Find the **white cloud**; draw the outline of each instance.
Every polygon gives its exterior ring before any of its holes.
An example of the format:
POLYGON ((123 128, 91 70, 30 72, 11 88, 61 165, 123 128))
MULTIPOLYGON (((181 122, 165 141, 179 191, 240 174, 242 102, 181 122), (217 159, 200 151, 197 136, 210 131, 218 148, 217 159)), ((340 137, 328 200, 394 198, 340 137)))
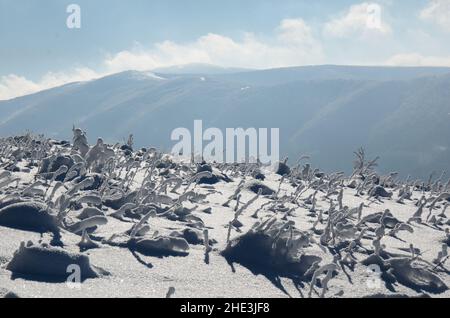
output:
POLYGON ((141 47, 120 52, 107 58, 105 62, 108 69, 114 71, 121 71, 130 69, 141 70, 147 70, 160 67, 193 63, 206 63, 229 67, 264 68, 311 64, 322 62, 324 57, 320 42, 315 39, 309 26, 301 19, 285 19, 277 26, 275 37, 268 40, 263 40, 251 33, 246 33, 242 40, 237 40, 221 35, 210 33, 199 38, 193 42, 180 44, 170 41, 159 43, 148 49, 141 47))
POLYGON ((443 67, 445 66, 450 67, 450 56, 446 57, 428 56, 424 56, 420 54, 416 53, 407 53, 403 54, 398 54, 393 56, 386 61, 385 64, 391 66, 424 66, 435 67, 439 66, 443 67))
POLYGON ((383 21, 383 9, 379 4, 366 2, 356 5, 352 5, 345 14, 333 19, 324 25, 324 34, 331 36, 341 38, 356 36, 384 35, 392 33, 390 25, 383 21))
POLYGON ((18 96, 29 94, 40 90, 40 86, 34 82, 30 81, 23 77, 11 74, 6 76, 2 76, 0 82, 0 100, 4 100, 12 98, 18 96))
POLYGON ((300 19, 286 19, 282 20, 278 28, 277 28, 279 36, 278 35, 279 39, 285 43, 293 45, 308 46, 313 49, 319 45, 313 36, 311 28, 306 24, 304 20, 300 19))
POLYGON ((431 0, 428 4, 420 13, 420 18, 426 21, 432 22, 438 25, 450 33, 450 0, 431 0))
POLYGON ((200 37, 196 40, 188 43, 177 43, 170 41, 158 43, 149 48, 138 45, 130 50, 126 50, 107 56, 102 65, 105 71, 99 73, 88 68, 80 68, 66 73, 62 72, 46 74, 41 80, 34 82, 13 74, 0 78, 0 100, 8 99, 23 95, 58 86, 71 82, 89 80, 113 73, 128 70, 149 70, 161 67, 194 63, 207 63, 227 67, 264 68, 292 66, 323 63, 324 59, 322 47, 319 41, 315 39, 311 29, 302 19, 286 19, 281 21, 279 25, 275 30, 274 36, 268 39, 262 39, 251 33, 246 33, 242 39, 237 40, 222 35, 210 33, 200 37))
POLYGON ((38 81, 34 82, 24 77, 12 74, 0 77, 0 100, 5 100, 29 94, 59 86, 72 82, 85 81, 100 77, 100 74, 88 68, 79 68, 66 72, 58 72, 56 73, 50 72, 46 74, 38 81))

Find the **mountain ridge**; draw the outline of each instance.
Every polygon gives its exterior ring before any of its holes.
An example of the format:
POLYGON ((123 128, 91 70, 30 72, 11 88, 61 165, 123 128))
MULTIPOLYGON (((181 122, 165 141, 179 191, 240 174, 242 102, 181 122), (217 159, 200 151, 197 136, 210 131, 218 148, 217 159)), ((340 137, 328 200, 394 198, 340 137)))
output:
POLYGON ((0 135, 10 135, 30 131, 46 134, 50 137, 66 139, 71 137, 71 128, 74 124, 88 131, 91 142, 100 135, 110 142, 123 141, 132 132, 138 146, 171 147, 170 132, 179 127, 193 128, 193 120, 202 119, 205 127, 280 128, 281 155, 290 157, 293 162, 302 154, 311 154, 321 170, 351 170, 351 152, 364 145, 369 152, 382 157, 384 168, 422 177, 434 170, 450 170, 450 129, 448 123, 450 116, 450 68, 390 68, 372 69, 365 74, 366 67, 323 67, 280 69, 227 74, 164 74, 149 72, 127 71, 87 82, 74 83, 7 101, 0 101, 0 135), (307 74, 315 70, 321 73, 309 78, 307 74), (340 71, 343 78, 335 78, 340 71))

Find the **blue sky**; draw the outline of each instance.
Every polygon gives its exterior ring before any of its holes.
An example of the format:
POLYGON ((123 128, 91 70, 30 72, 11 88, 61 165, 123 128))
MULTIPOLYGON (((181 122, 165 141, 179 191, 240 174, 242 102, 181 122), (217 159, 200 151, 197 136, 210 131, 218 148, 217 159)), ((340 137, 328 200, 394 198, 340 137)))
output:
POLYGON ((75 80, 85 80, 128 69, 148 70, 169 65, 202 62, 231 67, 266 68, 299 65, 322 64, 405 65, 450 66, 450 0, 381 0, 373 2, 338 0, 331 1, 271 0, 91 0, 0 0, 0 100, 63 84, 75 80), (66 25, 68 5, 74 3, 81 7, 81 29, 69 29, 66 25))

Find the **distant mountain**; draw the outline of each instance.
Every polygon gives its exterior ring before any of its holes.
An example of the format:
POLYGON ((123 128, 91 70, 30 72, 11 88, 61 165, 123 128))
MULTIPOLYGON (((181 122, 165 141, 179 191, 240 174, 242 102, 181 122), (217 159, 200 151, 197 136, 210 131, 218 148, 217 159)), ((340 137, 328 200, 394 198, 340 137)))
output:
POLYGON ((254 85, 272 85, 285 83, 302 80, 360 80, 384 81, 401 80, 408 80, 423 77, 436 76, 449 74, 450 68, 444 67, 395 67, 385 66, 387 67, 355 66, 321 65, 323 66, 311 66, 293 67, 255 71, 242 72, 237 74, 225 74, 222 78, 233 81, 250 83, 254 85))
POLYGON ((57 138, 70 139, 72 123, 87 131, 92 143, 100 135, 110 142, 123 141, 132 132, 139 146, 156 146, 168 151, 173 144, 170 140, 170 132, 177 127, 193 128, 194 119, 202 119, 205 127, 244 127, 280 127, 282 155, 288 155, 293 163, 302 154, 311 154, 313 164, 327 171, 334 170, 351 171, 353 151, 363 145, 371 155, 380 155, 380 169, 386 172, 397 171, 405 175, 425 177, 432 171, 450 170, 450 68, 347 67, 343 66, 316 66, 230 73, 177 74, 170 72, 164 75, 161 70, 150 72, 128 71, 88 82, 75 83, 0 103, 0 135, 23 133, 27 130, 57 138))
POLYGON ((181 75, 192 74, 190 75, 197 74, 203 75, 224 74, 238 73, 240 72, 251 71, 243 68, 228 68, 212 65, 210 64, 194 63, 192 64, 181 65, 159 68, 152 70, 154 73, 165 74, 174 74, 181 75))

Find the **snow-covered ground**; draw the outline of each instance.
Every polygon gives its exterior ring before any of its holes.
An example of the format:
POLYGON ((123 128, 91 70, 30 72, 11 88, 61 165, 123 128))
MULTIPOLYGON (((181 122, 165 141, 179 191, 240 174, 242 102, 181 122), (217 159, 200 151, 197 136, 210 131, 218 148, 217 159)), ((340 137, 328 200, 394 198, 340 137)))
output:
POLYGON ((275 170, 254 165, 233 165, 177 163, 153 150, 131 151, 114 147, 114 156, 103 148, 91 165, 88 154, 84 159, 69 145, 41 138, 37 144, 31 136, 1 140, 0 157, 0 295, 17 295, 21 297, 165 297, 170 287, 176 288, 172 297, 355 297, 393 295, 449 297, 450 278, 446 263, 446 248, 450 243, 449 220, 445 214, 448 198, 445 181, 433 179, 422 183, 404 180, 397 176, 385 177, 374 174, 368 162, 363 162, 360 171, 351 179, 340 174, 326 175, 305 165, 291 166, 290 171, 275 170), (79 284, 67 284, 73 277, 67 267, 71 264, 81 265, 81 276, 89 276, 79 284), (210 243, 205 245, 205 233, 210 243))

